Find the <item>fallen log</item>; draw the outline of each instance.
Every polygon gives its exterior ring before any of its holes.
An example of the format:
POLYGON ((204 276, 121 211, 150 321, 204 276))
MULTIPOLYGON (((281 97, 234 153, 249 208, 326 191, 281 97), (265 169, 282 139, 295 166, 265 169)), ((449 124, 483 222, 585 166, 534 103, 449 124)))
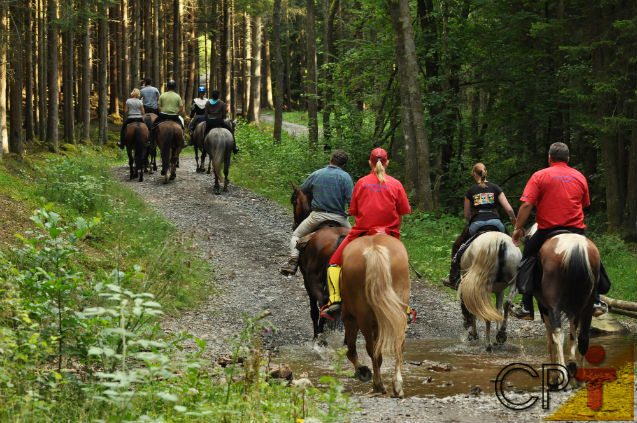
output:
POLYGON ((620 309, 615 307, 609 306, 609 312, 612 313, 621 315, 637 319, 637 312, 634 312, 627 310, 620 309))
POLYGON ((619 300, 608 297, 604 295, 600 295, 601 300, 603 301, 611 307, 616 308, 614 309, 619 309, 632 312, 637 313, 637 303, 628 301, 619 300))

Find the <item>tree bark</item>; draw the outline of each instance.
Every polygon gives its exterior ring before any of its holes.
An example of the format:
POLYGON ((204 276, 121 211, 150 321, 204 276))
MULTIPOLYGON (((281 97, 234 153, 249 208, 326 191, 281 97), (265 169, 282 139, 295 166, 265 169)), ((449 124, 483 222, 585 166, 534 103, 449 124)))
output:
MULTIPOLYGON (((65 143, 74 144, 74 55, 75 51, 74 46, 74 42, 73 29, 76 23, 72 21, 66 22, 62 36, 63 43, 62 47, 63 53, 63 108, 64 137, 65 143)), ((70 0, 64 3, 64 14, 70 16, 74 16, 73 4, 70 0)))
POLYGON ((33 8, 30 0, 26 11, 25 28, 25 63, 26 67, 25 78, 25 91, 26 96, 25 103, 25 141, 31 141, 34 136, 34 114, 33 110, 34 102, 34 96, 33 83, 34 79, 33 64, 33 37, 32 22, 33 24, 32 12, 33 8))
POLYGON ((9 117, 10 121, 9 142, 9 151, 19 156, 23 156, 24 148, 22 105, 23 100, 22 96, 24 79, 23 56, 24 36, 23 38, 25 8, 16 3, 12 3, 9 8, 11 17, 10 46, 10 64, 12 71, 12 77, 10 81, 10 98, 9 117))
MULTIPOLYGON (((108 36, 110 47, 108 56, 109 58, 110 70, 109 89, 110 93, 109 102, 109 113, 115 117, 119 117, 119 99, 121 92, 118 82, 119 80, 119 61, 117 36, 108 36)), ((110 7, 109 13, 110 17, 110 27, 108 33, 110 34, 119 33, 116 22, 119 18, 119 7, 110 7)))
POLYGON ((265 107, 271 109, 273 106, 272 85, 271 67, 270 44, 268 26, 263 24, 262 54, 262 68, 261 72, 262 76, 261 91, 261 104, 265 107))
POLYGON ((38 41, 37 45, 38 55, 38 72, 39 76, 38 81, 38 95, 39 99, 38 103, 39 117, 39 127, 38 136, 41 141, 47 139, 47 132, 46 132, 48 123, 47 112, 47 63, 47 59, 46 42, 44 42, 46 32, 47 34, 46 21, 44 16, 45 0, 36 0, 38 5, 38 15, 37 19, 38 23, 38 41))
POLYGON ((59 104, 58 79, 58 34, 57 13, 58 5, 57 0, 48 0, 47 7, 47 19, 48 33, 47 40, 48 46, 47 50, 48 64, 47 74, 48 90, 48 108, 47 131, 47 141, 52 152, 58 153, 58 130, 59 116, 58 112, 59 104))
POLYGON ((252 61, 252 50, 253 46, 252 39, 252 24, 250 16, 246 13, 244 13, 244 22, 245 34, 243 66, 243 89, 244 93, 242 105, 242 114, 249 120, 249 111, 251 95, 252 61))
POLYGON ((434 207, 431 188, 429 162, 429 147, 425 131, 424 120, 424 112, 421 92, 418 80, 419 69, 417 61, 411 17, 408 0, 391 0, 390 4, 396 51, 396 63, 398 67, 398 78, 400 86, 402 108, 401 113, 405 139, 406 159, 406 178, 405 185, 407 192, 418 208, 431 211, 434 207))
POLYGON ((284 73, 284 69, 281 48, 281 38, 282 34, 281 23, 281 0, 274 0, 273 15, 273 35, 272 33, 275 65, 274 68, 275 74, 274 87, 274 104, 275 114, 273 136, 275 142, 280 142, 281 138, 283 103, 283 93, 284 89, 283 85, 284 73))
POLYGON ((253 17, 252 40, 252 53, 251 76, 251 90, 248 114, 248 121, 256 123, 258 125, 260 123, 259 119, 261 90, 261 47, 262 29, 261 21, 262 19, 260 15, 256 15, 253 17))
POLYGON ((7 103, 7 57, 8 37, 8 22, 7 9, 3 8, 0 8, 0 158, 9 153, 9 144, 7 128, 7 111, 6 107, 7 103))
POLYGON ((85 142, 90 142, 90 122, 91 118, 90 114, 91 110, 91 82, 92 78, 91 55, 91 24, 89 15, 92 10, 91 6, 88 0, 83 0, 83 37, 81 61, 82 61, 81 94, 81 104, 80 117, 82 129, 81 136, 81 140, 85 142))
POLYGON ((131 88, 140 86, 140 56, 141 34, 141 11, 142 5, 140 0, 132 0, 132 9, 131 7, 132 15, 132 36, 130 41, 131 47, 131 88))
POLYGON ((130 42, 129 31, 128 4, 128 0, 121 0, 120 7, 120 15, 121 19, 120 26, 120 32, 118 33, 120 65, 120 78, 121 82, 120 87, 120 101, 124 104, 130 93, 132 88, 130 78, 130 63, 129 46, 130 42))
POLYGON ((176 82, 176 92, 181 94, 183 97, 184 84, 182 80, 182 25, 181 21, 182 9, 182 4, 181 0, 173 0, 173 7, 174 18, 173 29, 173 77, 176 82))
POLYGON ((151 77, 154 81, 156 87, 160 82, 160 61, 159 56, 160 52, 159 39, 159 27, 160 5, 160 0, 154 0, 153 7, 154 5, 153 22, 153 38, 152 67, 152 72, 151 77))
POLYGON ((315 21, 315 7, 314 0, 306 0, 306 19, 305 23, 307 48, 306 53, 307 68, 306 83, 306 98, 308 113, 308 142, 311 150, 316 150, 318 143, 318 103, 317 98, 318 94, 317 87, 317 73, 316 50, 315 21))
MULTIPOLYGON (((104 146, 108 139, 108 123, 107 119, 108 95, 108 79, 107 81, 109 63, 108 62, 109 57, 108 52, 108 9, 104 2, 100 2, 99 7, 98 40, 98 91, 99 95, 98 102, 98 123, 99 127, 98 138, 98 145, 104 146)), ((116 96, 113 93, 112 97, 116 96)))

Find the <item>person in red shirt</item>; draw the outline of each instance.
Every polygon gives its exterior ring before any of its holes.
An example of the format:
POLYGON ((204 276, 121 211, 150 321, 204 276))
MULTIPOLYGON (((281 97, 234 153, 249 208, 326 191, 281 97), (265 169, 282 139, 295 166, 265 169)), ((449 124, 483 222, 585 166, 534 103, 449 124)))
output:
POLYGON ((321 316, 331 319, 341 310, 340 285, 340 275, 342 264, 342 253, 349 242, 369 232, 378 233, 386 233, 399 239, 402 216, 409 213, 411 209, 404 189, 400 181, 386 174, 386 170, 389 163, 386 150, 378 147, 371 152, 369 163, 371 173, 358 180, 354 187, 349 210, 349 214, 355 217, 355 224, 347 236, 337 249, 330 260, 327 272, 327 279, 330 296, 329 301, 321 310, 321 316))
MULTIPOLYGON (((533 320, 533 278, 537 254, 550 233, 556 230, 565 230, 585 236, 585 228, 583 208, 591 205, 586 178, 578 171, 568 166, 569 158, 569 150, 567 145, 559 141, 550 145, 548 159, 549 167, 534 173, 527 183, 521 198, 522 203, 519 209, 512 242, 517 246, 524 233, 524 226, 534 206, 536 207, 536 221, 538 228, 532 237, 526 242, 521 263, 518 270, 517 283, 518 290, 523 294, 522 305, 514 308, 511 313, 516 317, 527 320, 533 320)), ((597 287, 605 294, 611 286, 603 266, 600 266, 600 282, 597 287)), ((594 316, 602 315, 608 307, 599 299, 599 292, 596 292, 596 302, 594 306, 594 316)))

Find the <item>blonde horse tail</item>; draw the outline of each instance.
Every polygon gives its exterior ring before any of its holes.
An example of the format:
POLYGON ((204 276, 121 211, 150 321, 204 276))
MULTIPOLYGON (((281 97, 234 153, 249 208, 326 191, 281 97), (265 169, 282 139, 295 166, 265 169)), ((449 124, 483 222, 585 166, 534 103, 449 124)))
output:
MULTIPOLYGON (((220 182, 224 182, 224 176, 222 170, 222 164, 224 159, 225 153, 224 133, 220 130, 216 130, 218 131, 212 135, 215 139, 213 145, 214 157, 212 158, 213 162, 213 166, 214 172, 217 178, 220 182)), ((214 132, 216 128, 212 130, 214 132)))
POLYGON ((497 272, 498 260, 498 251, 500 247, 506 248, 506 244, 500 239, 495 238, 485 234, 487 238, 481 242, 480 237, 475 240, 471 247, 478 250, 473 256, 470 267, 467 273, 462 275, 462 281, 458 289, 458 298, 462 300, 470 313, 484 321, 489 321, 502 322, 503 318, 491 302, 491 294, 495 276, 497 272))
POLYGON ((367 298, 375 314, 378 325, 378 334, 373 353, 376 358, 385 351, 391 351, 399 358, 406 328, 406 310, 407 306, 399 297, 393 289, 389 250, 384 246, 375 244, 363 250, 363 256, 366 261, 366 292, 367 298))

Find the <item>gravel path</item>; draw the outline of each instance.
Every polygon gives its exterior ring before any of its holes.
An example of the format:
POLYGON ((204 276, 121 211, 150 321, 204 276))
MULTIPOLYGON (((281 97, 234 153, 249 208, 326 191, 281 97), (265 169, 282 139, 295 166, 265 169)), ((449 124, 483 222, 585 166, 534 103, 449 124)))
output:
MULTIPOLYGON (((201 308, 164 320, 161 325, 165 331, 176 333, 186 331, 208 342, 207 356, 213 359, 229 353, 229 346, 225 340, 244 329, 242 315, 255 316, 266 310, 272 311, 269 319, 278 330, 264 339, 264 346, 275 354, 283 345, 287 348, 307 347, 312 335, 309 313, 309 304, 300 274, 286 278, 278 273, 278 268, 286 259, 292 220, 291 210, 243 188, 230 184, 229 192, 218 196, 212 194, 213 176, 195 173, 195 157, 183 156, 175 180, 166 185, 161 183, 159 173, 149 175, 143 183, 129 182, 127 165, 114 169, 117 179, 132 189, 181 231, 192 234, 192 239, 199 245, 202 257, 209 257, 213 270, 210 281, 219 293, 207 299, 201 308)), ((353 396, 361 411, 355 413, 353 421, 360 422, 393 421, 409 422, 424 421, 539 421, 548 414, 537 407, 523 413, 507 411, 493 395, 472 396, 459 394, 441 399, 412 397, 401 400, 390 398, 353 396)), ((408 328, 407 339, 445 338, 461 340, 463 333, 460 310, 455 300, 444 290, 425 281, 413 280, 411 304, 419 313, 419 320, 408 328)), ((538 318, 533 323, 510 320, 509 337, 542 337, 544 330, 538 318)), ((552 398, 559 403, 558 394, 552 398)))

